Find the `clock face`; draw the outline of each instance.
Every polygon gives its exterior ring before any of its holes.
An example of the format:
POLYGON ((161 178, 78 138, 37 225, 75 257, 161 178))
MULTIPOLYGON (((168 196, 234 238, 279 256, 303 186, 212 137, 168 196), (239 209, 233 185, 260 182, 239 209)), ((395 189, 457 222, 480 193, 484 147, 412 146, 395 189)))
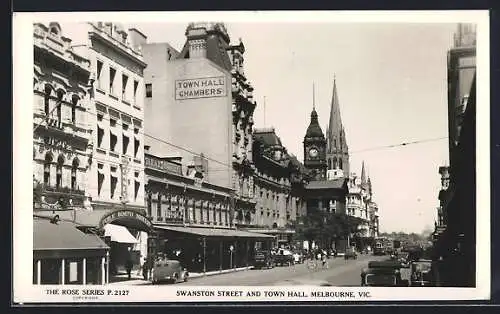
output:
POLYGON ((315 148, 311 148, 309 151, 309 155, 314 158, 315 157, 319 156, 318 155, 318 150, 315 148))

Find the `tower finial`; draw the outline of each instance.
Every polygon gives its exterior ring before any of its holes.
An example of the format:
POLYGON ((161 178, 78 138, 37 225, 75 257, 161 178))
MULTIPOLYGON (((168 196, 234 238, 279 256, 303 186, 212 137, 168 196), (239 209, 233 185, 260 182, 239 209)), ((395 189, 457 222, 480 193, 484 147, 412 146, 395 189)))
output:
POLYGON ((313 110, 315 110, 315 84, 313 81, 313 110))

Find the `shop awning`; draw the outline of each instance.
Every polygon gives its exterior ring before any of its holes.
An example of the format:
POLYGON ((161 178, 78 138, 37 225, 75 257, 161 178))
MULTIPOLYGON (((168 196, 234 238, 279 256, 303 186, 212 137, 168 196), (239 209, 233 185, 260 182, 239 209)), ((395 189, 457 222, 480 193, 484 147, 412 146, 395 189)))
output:
POLYGON ((126 227, 112 224, 108 224, 104 226, 105 232, 105 236, 107 236, 111 237, 111 241, 114 242, 121 243, 134 244, 138 242, 136 238, 130 233, 126 227))
POLYGON ((62 221, 54 223, 47 219, 42 219, 34 218, 33 223, 33 250, 34 258, 60 258, 86 256, 102 256, 109 247, 95 234, 88 234, 77 229, 75 224, 70 222, 62 221))
POLYGON ((272 239, 275 237, 270 235, 244 231, 231 229, 204 228, 185 227, 177 226, 162 226, 156 225, 155 228, 157 229, 171 231, 181 233, 190 234, 198 236, 211 237, 224 237, 243 238, 266 239, 272 239))

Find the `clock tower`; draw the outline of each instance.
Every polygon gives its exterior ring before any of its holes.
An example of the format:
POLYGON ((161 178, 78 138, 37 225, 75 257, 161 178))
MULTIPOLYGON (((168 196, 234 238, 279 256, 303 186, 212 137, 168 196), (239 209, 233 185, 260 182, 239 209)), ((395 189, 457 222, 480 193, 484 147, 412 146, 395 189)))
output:
POLYGON ((304 165, 311 173, 314 180, 326 180, 326 172, 327 168, 326 155, 326 140, 324 135, 318 122, 318 115, 313 104, 313 109, 311 113, 311 120, 306 132, 303 143, 304 151, 304 165))

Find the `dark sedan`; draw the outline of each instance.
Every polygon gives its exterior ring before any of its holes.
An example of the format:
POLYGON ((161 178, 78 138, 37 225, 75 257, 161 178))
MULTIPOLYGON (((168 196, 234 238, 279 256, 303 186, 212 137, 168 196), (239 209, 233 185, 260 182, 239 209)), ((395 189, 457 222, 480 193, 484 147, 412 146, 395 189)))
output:
POLYGON ((396 287, 407 286, 409 285, 408 281, 401 278, 401 271, 402 266, 400 262, 388 260, 389 261, 372 261, 368 263, 368 267, 362 270, 361 277, 361 286, 367 286, 396 287))

